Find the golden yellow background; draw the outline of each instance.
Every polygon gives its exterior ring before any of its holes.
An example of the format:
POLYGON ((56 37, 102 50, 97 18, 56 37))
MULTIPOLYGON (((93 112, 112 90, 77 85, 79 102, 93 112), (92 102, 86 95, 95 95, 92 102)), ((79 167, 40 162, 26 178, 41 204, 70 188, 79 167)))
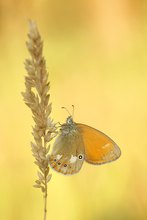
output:
POLYGON ((44 43, 44 54, 47 61, 47 67, 50 73, 51 89, 51 100, 53 104, 52 116, 56 122, 64 122, 68 114, 60 106, 65 106, 70 109, 73 103, 75 107, 75 121, 90 125, 102 131, 114 139, 123 152, 120 160, 101 166, 93 166, 85 163, 81 171, 76 175, 67 177, 51 171, 53 176, 48 188, 48 220, 147 220, 147 214, 147 15, 147 5, 145 0, 45 0, 0 0, 0 7, 0 177, 0 220, 43 220, 43 201, 41 192, 33 187, 37 168, 34 164, 30 149, 32 119, 30 111, 24 104, 20 92, 24 90, 24 78, 25 72, 23 62, 29 56, 25 46, 28 28, 28 19, 34 19, 38 24, 44 43))

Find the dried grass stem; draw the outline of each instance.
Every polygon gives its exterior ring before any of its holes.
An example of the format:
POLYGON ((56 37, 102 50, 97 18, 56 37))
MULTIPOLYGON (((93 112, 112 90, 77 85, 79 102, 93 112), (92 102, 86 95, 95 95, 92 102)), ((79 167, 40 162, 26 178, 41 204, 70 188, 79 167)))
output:
POLYGON ((47 212, 47 185, 51 178, 51 174, 49 172, 48 159, 49 161, 49 155, 48 155, 50 147, 49 143, 53 138, 56 131, 56 127, 53 121, 50 117, 51 109, 50 96, 49 92, 50 88, 50 84, 48 80, 48 73, 46 69, 46 63, 44 58, 42 54, 43 52, 43 43, 35 22, 29 21, 29 27, 28 40, 26 44, 31 57, 30 59, 26 59, 25 63, 25 67, 27 74, 25 77, 25 84, 26 90, 22 94, 26 105, 31 109, 33 117, 34 123, 32 134, 35 140, 31 144, 32 152, 35 159, 34 163, 38 166, 39 170, 37 173, 38 177, 35 183, 34 188, 40 188, 44 195, 44 220, 46 220, 47 212))

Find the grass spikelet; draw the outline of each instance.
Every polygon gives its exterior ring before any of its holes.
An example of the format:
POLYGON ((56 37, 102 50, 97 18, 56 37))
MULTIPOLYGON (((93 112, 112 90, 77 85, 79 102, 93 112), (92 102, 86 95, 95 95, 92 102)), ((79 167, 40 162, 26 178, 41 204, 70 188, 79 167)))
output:
POLYGON ((48 80, 48 73, 46 69, 46 63, 42 53, 43 53, 43 43, 37 27, 36 23, 30 20, 29 25, 28 41, 26 42, 27 48, 29 52, 31 57, 30 59, 26 59, 25 63, 25 67, 27 74, 25 77, 25 86, 26 90, 22 93, 24 100, 25 104, 31 109, 33 117, 34 123, 32 134, 34 138, 34 142, 31 142, 32 153, 35 159, 34 163, 38 166, 39 170, 37 173, 38 178, 35 182, 34 187, 41 189, 44 195, 44 220, 46 220, 47 206, 47 184, 51 178, 51 174, 49 173, 48 158, 49 158, 48 154, 50 146, 49 143, 55 135, 56 131, 56 127, 53 121, 50 117, 50 114, 52 109, 50 101, 50 96, 49 92, 50 88, 50 84, 48 80))

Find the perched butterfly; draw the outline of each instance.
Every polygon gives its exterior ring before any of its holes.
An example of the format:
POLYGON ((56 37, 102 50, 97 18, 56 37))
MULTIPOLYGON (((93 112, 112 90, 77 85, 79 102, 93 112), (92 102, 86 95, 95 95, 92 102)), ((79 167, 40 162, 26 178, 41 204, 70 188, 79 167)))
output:
POLYGON ((66 123, 62 124, 60 129, 60 133, 56 139, 53 146, 52 152, 49 159, 50 166, 55 170, 65 175, 71 175, 76 173, 80 170, 82 166, 84 161, 96 165, 107 163, 115 160, 119 158, 121 154, 120 149, 114 141, 106 135, 100 131, 96 129, 84 124, 76 123, 73 121, 73 117, 71 115, 67 118, 66 123))

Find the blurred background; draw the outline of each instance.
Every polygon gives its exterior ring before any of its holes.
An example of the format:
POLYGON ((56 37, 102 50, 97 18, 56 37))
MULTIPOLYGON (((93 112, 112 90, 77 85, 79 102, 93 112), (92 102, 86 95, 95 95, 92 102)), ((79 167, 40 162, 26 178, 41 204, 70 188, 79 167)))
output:
POLYGON ((0 220, 38 220, 43 219, 43 201, 42 194, 39 190, 32 187, 36 178, 37 167, 33 163, 30 147, 32 125, 33 123, 30 110, 25 106, 20 93, 25 90, 24 83, 25 70, 23 63, 25 58, 29 57, 25 44, 28 30, 28 19, 34 19, 37 23, 44 42, 44 55, 46 59, 51 83, 51 100, 53 104, 52 116, 56 122, 64 122, 68 114, 60 106, 64 106, 71 110, 71 105, 75 104, 75 121, 87 124, 101 130, 112 138, 121 147, 122 155, 118 161, 101 166, 94 166, 85 163, 80 172, 73 176, 64 176, 51 170, 53 176, 48 188, 48 220, 147 220, 147 89, 147 2, 142 0, 14 0, 0 0, 0 7, 0 137, 0 220))

